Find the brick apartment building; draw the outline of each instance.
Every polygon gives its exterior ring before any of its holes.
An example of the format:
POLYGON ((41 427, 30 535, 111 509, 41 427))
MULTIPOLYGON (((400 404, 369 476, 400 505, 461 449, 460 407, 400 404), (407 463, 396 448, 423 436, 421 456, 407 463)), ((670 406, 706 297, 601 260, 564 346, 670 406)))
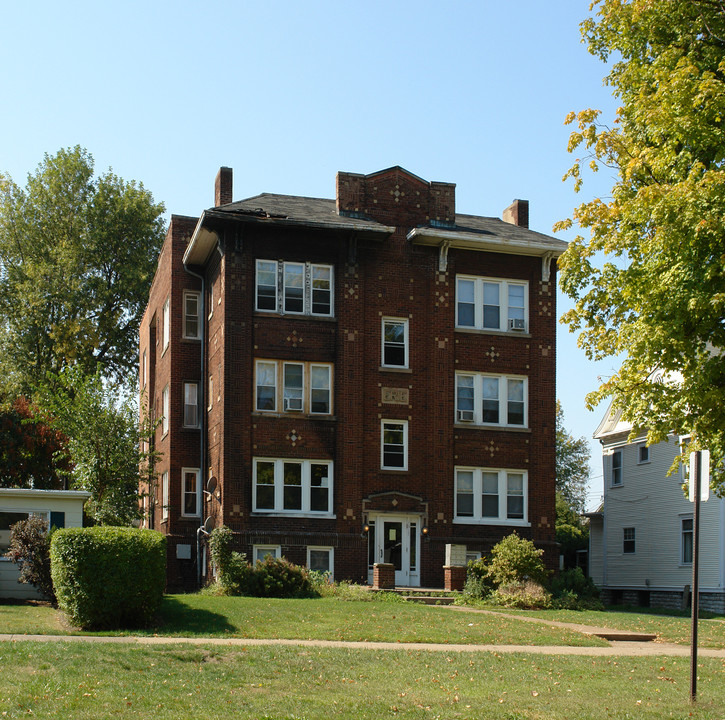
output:
POLYGON ((554 536, 555 431, 555 264, 566 243, 528 229, 528 202, 517 200, 498 218, 456 214, 454 184, 424 181, 398 166, 368 175, 337 173, 337 200, 267 194, 232 202, 232 169, 222 167, 216 179, 215 206, 196 218, 172 216, 140 332, 140 390, 161 422, 155 436, 158 479, 147 500, 147 524, 168 534, 170 587, 192 587, 206 562, 196 563, 198 529, 203 522, 230 527, 250 560, 270 553, 359 582, 371 582, 374 562, 393 562, 397 585, 442 586, 446 544, 465 545, 468 556, 480 555, 513 530, 544 548, 550 566, 557 558, 554 536))

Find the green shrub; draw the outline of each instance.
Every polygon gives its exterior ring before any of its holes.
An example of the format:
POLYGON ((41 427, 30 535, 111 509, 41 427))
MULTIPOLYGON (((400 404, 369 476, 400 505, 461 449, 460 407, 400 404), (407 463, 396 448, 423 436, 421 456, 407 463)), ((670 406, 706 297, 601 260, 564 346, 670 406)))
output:
POLYGON ((495 545, 491 552, 491 559, 488 565, 488 575, 496 587, 517 583, 527 580, 543 585, 546 581, 550 573, 546 570, 542 560, 543 550, 536 548, 533 542, 519 537, 516 533, 512 533, 495 545))
POLYGON ((485 557, 474 561, 468 561, 466 580, 463 590, 461 600, 465 603, 470 600, 482 600, 488 597, 494 588, 489 573, 485 557))
POLYGON ((39 516, 33 515, 12 525, 11 529, 9 550, 6 554, 19 568, 19 582, 32 585, 46 598, 55 605, 56 601, 51 574, 50 551, 50 537, 55 528, 48 529, 48 522, 39 516))
POLYGON ((558 597, 567 592, 573 594, 582 599, 597 599, 599 596, 599 591, 591 579, 585 576, 581 568, 577 567, 563 571, 553 577, 550 583, 550 589, 554 597, 558 597))
POLYGON ((489 602, 509 608, 528 609, 545 609, 551 607, 551 595, 540 583, 528 580, 501 585, 489 597, 489 602))
POLYGON ((216 569, 217 582, 224 594, 231 595, 249 595, 251 570, 245 555, 232 550, 233 541, 233 534, 230 528, 223 526, 213 530, 209 538, 210 557, 216 569))
POLYGON ((66 613, 73 624, 85 629, 104 629, 142 626, 150 623, 162 600, 166 577, 166 541, 163 535, 156 531, 124 527, 71 528, 56 531, 52 537, 50 550, 52 578, 60 608, 66 613))

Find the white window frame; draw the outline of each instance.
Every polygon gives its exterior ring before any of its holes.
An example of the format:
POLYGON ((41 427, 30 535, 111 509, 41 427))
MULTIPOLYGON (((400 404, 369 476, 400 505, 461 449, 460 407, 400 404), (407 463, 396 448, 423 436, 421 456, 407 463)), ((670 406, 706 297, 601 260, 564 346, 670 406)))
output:
POLYGON ((170 391, 168 383, 162 390, 162 437, 165 437, 169 433, 170 419, 170 391))
POLYGON ((622 543, 622 554, 636 554, 636 528, 631 526, 627 527, 623 527, 622 543), (632 550, 627 550, 627 543, 631 543, 632 550))
POLYGON ((311 552, 328 552, 328 570, 323 572, 329 573, 330 580, 334 579, 334 547, 330 546, 307 546, 307 568, 311 571, 311 552))
MULTIPOLYGON (((380 455, 381 469, 397 471, 408 471, 408 420, 381 419, 380 446, 380 455), (403 441, 402 445, 403 451, 402 457, 403 461, 403 466, 391 466, 385 464, 385 436, 386 428, 393 425, 401 427, 403 435, 403 441)), ((393 445, 391 442, 387 445, 393 445)))
POLYGON ((334 517, 333 501, 334 497, 334 464, 331 460, 260 457, 253 457, 252 465, 253 473, 252 498, 252 511, 257 514, 264 515, 291 515, 299 517, 321 517, 330 518, 334 517), (300 488, 301 502, 301 508, 285 509, 285 497, 284 472, 285 464, 300 466, 301 482, 300 488), (273 485, 266 485, 273 488, 273 508, 258 507, 257 482, 259 463, 273 463, 273 485), (312 490, 326 486, 313 486, 312 481, 312 465, 322 465, 327 467, 327 510, 312 510, 312 490))
POLYGON ((267 554, 272 555, 276 560, 282 557, 280 545, 253 545, 253 553, 252 555, 254 564, 262 561, 267 554), (258 552, 263 552, 262 556, 258 558, 258 552))
POLYGON ((24 507, 3 507, 1 512, 21 516, 15 521, 8 523, 9 528, 5 530, 0 530, 0 562, 11 562, 9 558, 5 557, 4 554, 10 547, 10 543, 11 529, 14 524, 33 517, 39 517, 44 519, 46 524, 46 530, 50 527, 51 511, 47 510, 32 509, 24 507))
MULTIPOLYGON (((381 320, 381 366, 386 368, 409 369, 409 322, 407 318, 389 317, 383 317, 381 320), (386 327, 389 325, 403 325, 403 363, 396 363, 386 362, 386 350, 390 344, 386 340, 386 327)), ((398 342, 390 346, 399 347, 398 342)))
POLYGON ((183 339, 197 340, 201 338, 201 296, 199 292, 195 291, 185 291, 183 295, 183 339), (196 314, 192 314, 188 312, 188 308, 187 301, 194 299, 196 303, 196 314), (188 330, 190 320, 196 321, 196 333, 190 333, 188 330))
POLYGON ((694 548, 694 520, 692 515, 682 515, 679 517, 680 533, 680 557, 679 562, 680 566, 692 567, 694 548), (685 556, 686 543, 684 538, 688 534, 690 538, 689 545, 689 551, 690 557, 688 561, 685 556), (687 531, 684 526, 685 522, 690 522, 690 527, 687 531))
POLYGON ((465 275, 456 275, 456 308, 455 327, 462 329, 474 329, 493 332, 528 333, 529 327, 529 285, 527 281, 521 280, 465 275), (459 319, 459 306, 464 303, 462 297, 461 286, 462 282, 473 283, 473 300, 464 304, 473 304, 473 324, 460 324, 459 319), (523 307, 510 303, 509 290, 514 287, 523 289, 523 307), (498 304, 485 304, 485 297, 487 286, 497 288, 498 296, 498 304), (487 306, 498 307, 498 323, 487 322, 485 316, 485 310, 487 306))
POLYGON ((181 468, 181 517, 200 517, 201 513, 201 473, 199 468, 181 468), (193 475, 195 482, 195 489, 192 491, 187 490, 187 476, 193 475), (186 510, 186 501, 188 497, 193 497, 195 509, 191 512, 186 510))
POLYGON ((462 371, 456 372, 455 395, 455 423, 470 424, 493 427, 528 428, 528 380, 526 376, 494 374, 462 371), (487 379, 497 380, 497 396, 498 422, 484 421, 485 402, 484 393, 487 379), (520 402, 509 400, 510 383, 521 382, 523 389, 523 423, 509 423, 509 417, 513 414, 510 402, 520 402), (470 387, 473 397, 472 402, 464 402, 459 393, 459 388, 467 387, 463 382, 464 378, 472 381, 470 387))
MULTIPOLYGON (((330 264, 299 261, 287 261, 258 258, 255 264, 255 311, 287 315, 310 316, 319 317, 334 317, 334 266, 330 264), (275 276, 274 295, 274 307, 260 307, 260 273, 273 273, 273 267, 275 276), (294 300, 290 292, 294 286, 287 283, 288 274, 299 269, 302 275, 302 300, 301 309, 288 309, 288 303, 294 300), (329 303, 323 303, 326 308, 329 304, 329 311, 323 312, 315 311, 316 295, 321 292, 329 295, 329 303), (316 286, 319 281, 329 283, 329 288, 321 289, 316 286), (320 271, 324 274, 329 274, 329 280, 319 277, 320 271)), ((263 287, 272 288, 268 283, 263 287)), ((272 304, 268 302, 262 304, 272 304)))
POLYGON ((148 371, 147 352, 145 349, 142 354, 142 389, 146 388, 148 380, 148 371))
POLYGON ((168 520, 169 514, 169 472, 165 471, 162 475, 161 480, 161 496, 162 516, 162 520, 164 521, 168 520))
POLYGON ((170 299, 168 296, 164 303, 162 313, 162 355, 166 350, 170 343, 170 299))
POLYGON ((637 445, 637 460, 638 464, 647 464, 651 462, 650 447, 645 443, 641 443, 637 445))
POLYGON ((300 415, 327 416, 332 414, 333 365, 328 363, 287 361, 264 359, 256 359, 255 363, 254 384, 254 408, 256 412, 265 413, 279 413, 293 415, 300 415), (267 372, 273 369, 275 382, 274 387, 273 407, 261 407, 259 391, 261 387, 272 389, 272 385, 258 385, 262 374, 259 369, 263 366, 267 366, 267 372), (287 370, 293 367, 302 367, 302 377, 301 398, 297 397, 298 386, 287 385, 287 370), (314 409, 315 405, 319 403, 319 394, 327 392, 327 409, 324 413, 314 409), (327 376, 326 381, 326 388, 313 378, 321 370, 325 371, 327 376))
POLYGON ((199 384, 195 382, 186 382, 183 384, 184 390, 184 410, 183 427, 188 428, 199 428, 199 384), (193 409, 193 422, 190 422, 189 414, 193 409))
POLYGON ((531 526, 528 517, 529 509, 528 474, 526 470, 507 468, 496 468, 465 466, 456 466, 454 470, 454 524, 501 525, 525 527, 531 526), (459 501, 458 482, 459 473, 470 473, 472 480, 472 497, 473 503, 471 515, 459 515, 458 505, 459 501), (490 476, 496 474, 496 494, 498 499, 496 516, 483 514, 483 506, 484 474, 490 476), (508 501, 510 497, 519 497, 519 493, 509 493, 509 486, 512 478, 521 476, 523 501, 522 518, 509 517, 508 501))
POLYGON ((623 448, 617 448, 612 451, 611 456, 611 474, 610 483, 611 487, 619 487, 623 485, 623 463, 624 457, 623 448))

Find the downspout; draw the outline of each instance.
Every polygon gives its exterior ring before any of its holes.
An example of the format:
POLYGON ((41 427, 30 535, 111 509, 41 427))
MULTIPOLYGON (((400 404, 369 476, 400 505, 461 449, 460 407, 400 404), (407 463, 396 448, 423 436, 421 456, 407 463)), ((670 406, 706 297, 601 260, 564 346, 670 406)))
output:
MULTIPOLYGON (((198 278, 201 282, 201 291, 200 334, 201 340, 200 357, 201 373, 198 396, 200 413, 200 460, 199 483, 203 483, 206 472, 206 433, 207 417, 205 397, 206 380, 205 361, 206 325, 205 321, 206 313, 205 305, 206 301, 205 280, 204 276, 190 269, 186 264, 182 263, 185 271, 192 276, 198 278)), ((201 587, 202 570, 201 563, 201 534, 204 527, 203 503, 200 509, 200 526, 197 530, 196 541, 197 585, 201 587)), ((199 497, 204 498, 203 492, 199 492, 199 497)))

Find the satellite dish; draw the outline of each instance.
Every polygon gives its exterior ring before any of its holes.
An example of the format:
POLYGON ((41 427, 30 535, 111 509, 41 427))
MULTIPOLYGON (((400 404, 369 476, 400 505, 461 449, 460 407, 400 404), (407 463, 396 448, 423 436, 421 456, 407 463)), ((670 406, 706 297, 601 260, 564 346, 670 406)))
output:
POLYGON ((208 493, 213 494, 217 487, 218 483, 217 478, 213 476, 207 480, 206 488, 208 493))
POLYGON ((210 516, 206 518, 206 519, 203 526, 204 530, 207 534, 211 532, 213 528, 214 524, 213 518, 210 516))

